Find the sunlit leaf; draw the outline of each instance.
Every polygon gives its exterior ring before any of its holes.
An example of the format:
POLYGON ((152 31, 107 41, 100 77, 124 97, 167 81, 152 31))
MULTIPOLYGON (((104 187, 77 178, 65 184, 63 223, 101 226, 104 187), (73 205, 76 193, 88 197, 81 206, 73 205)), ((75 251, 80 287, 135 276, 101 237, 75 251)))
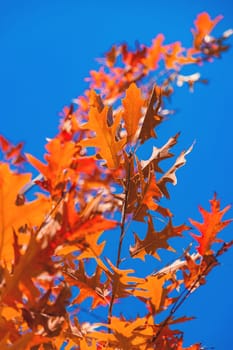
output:
POLYGON ((100 155, 107 163, 108 167, 113 169, 118 167, 120 162, 120 156, 123 147, 126 142, 125 138, 119 139, 121 140, 116 140, 117 136, 117 130, 119 127, 121 117, 118 113, 112 125, 108 125, 108 113, 110 113, 110 108, 106 107, 100 112, 95 108, 91 106, 88 122, 82 126, 84 129, 92 130, 95 134, 94 137, 87 139, 81 141, 80 144, 85 147, 96 147, 100 155))
POLYGON ((132 142, 135 141, 135 135, 139 127, 139 122, 142 116, 142 108, 144 104, 144 101, 141 95, 141 92, 139 88, 137 88, 136 84, 132 83, 130 86, 126 91, 126 95, 122 102, 123 108, 124 106, 123 117, 125 122, 125 126, 127 133, 127 138, 128 142, 132 142))
POLYGON ((22 203, 22 205, 17 205, 17 197, 23 187, 30 181, 31 177, 29 174, 18 174, 11 171, 7 164, 0 164, 0 191, 1 195, 0 200, 0 233, 0 259, 2 264, 6 264, 9 268, 15 259, 14 248, 14 231, 20 243, 27 244, 29 237, 27 234, 20 234, 20 228, 28 225, 39 226, 44 220, 49 211, 51 204, 50 199, 40 194, 34 201, 22 203))
POLYGON ((200 232, 200 236, 192 234, 192 235, 199 244, 197 248, 198 252, 203 256, 207 254, 212 254, 211 245, 216 242, 220 242, 221 240, 217 238, 217 234, 227 226, 233 219, 229 219, 222 222, 223 215, 230 209, 230 205, 226 206, 224 209, 220 210, 220 200, 218 200, 215 193, 213 200, 210 200, 211 209, 210 213, 201 207, 198 208, 201 213, 203 218, 203 223, 200 223, 192 219, 190 219, 191 224, 200 232))

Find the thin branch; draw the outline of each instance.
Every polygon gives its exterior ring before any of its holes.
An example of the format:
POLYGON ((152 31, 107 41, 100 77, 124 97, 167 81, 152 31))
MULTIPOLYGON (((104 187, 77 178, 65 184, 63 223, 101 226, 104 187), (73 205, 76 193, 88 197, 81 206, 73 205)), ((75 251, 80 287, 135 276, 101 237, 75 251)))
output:
MULTIPOLYGON (((126 214, 128 202, 129 189, 130 181, 130 163, 128 166, 126 177, 125 196, 122 211, 121 228, 120 237, 118 249, 116 267, 118 268, 121 261, 120 257, 121 255, 122 245, 124 237, 126 232, 125 228, 126 220, 126 214)), ((133 155, 134 154, 130 152, 129 154, 129 164, 130 162, 130 161, 133 155)))
MULTIPOLYGON (((125 231, 126 218, 126 214, 128 202, 129 189, 130 181, 130 161, 133 155, 134 154, 130 152, 128 157, 129 161, 128 167, 126 175, 125 195, 125 197, 122 210, 121 227, 119 243, 118 247, 117 258, 116 267, 118 268, 120 264, 121 260, 121 253, 123 241, 125 235, 126 229, 125 231)), ((113 305, 115 297, 115 293, 112 293, 111 299, 109 307, 108 318, 109 323, 111 318, 112 314, 113 305)))

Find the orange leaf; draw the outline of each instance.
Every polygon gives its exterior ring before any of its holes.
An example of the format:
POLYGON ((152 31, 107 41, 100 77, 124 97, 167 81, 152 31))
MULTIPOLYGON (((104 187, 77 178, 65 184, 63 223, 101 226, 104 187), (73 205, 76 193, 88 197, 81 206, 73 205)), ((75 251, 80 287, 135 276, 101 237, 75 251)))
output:
POLYGON ((191 56, 189 51, 186 52, 186 51, 182 46, 180 42, 175 42, 163 48, 166 68, 169 70, 170 69, 179 70, 179 69, 182 65, 194 63, 196 62, 196 59, 191 56), (184 56, 183 52, 187 53, 184 56))
POLYGON ((29 349, 28 346, 30 342, 33 337, 33 333, 29 333, 25 334, 22 334, 20 338, 15 341, 10 347, 8 341, 3 339, 0 343, 1 350, 25 350, 29 349))
POLYGON ((233 219, 222 221, 222 218, 226 212, 230 209, 230 205, 226 206, 223 210, 220 210, 220 201, 216 199, 216 193, 211 201, 210 199, 211 211, 209 212, 201 207, 198 208, 201 213, 203 218, 203 223, 200 223, 191 219, 189 219, 192 225, 199 231, 201 235, 199 236, 192 234, 192 235, 199 244, 197 249, 199 253, 203 256, 207 254, 212 254, 211 247, 212 244, 221 241, 216 238, 217 234, 230 223, 233 219))
POLYGON ((153 39, 152 46, 147 49, 147 55, 143 62, 145 65, 147 67, 152 70, 154 70, 157 68, 159 60, 161 59, 162 48, 162 44, 164 40, 164 35, 160 34, 155 38, 153 39))
POLYGON ((140 283, 144 280, 135 276, 129 276, 129 274, 133 274, 135 271, 132 269, 128 269, 126 270, 120 269, 113 265, 109 259, 107 257, 107 261, 114 273, 110 273, 111 277, 113 281, 112 288, 112 293, 118 298, 120 298, 128 296, 132 291, 137 283, 140 283))
POLYGON ((89 238, 87 241, 86 239, 88 235, 94 235, 94 241, 99 239, 97 238, 98 234, 100 238, 103 231, 117 227, 117 221, 113 220, 108 220, 102 215, 98 213, 98 205, 101 199, 101 193, 94 198, 88 202, 82 212, 80 213, 77 212, 75 206, 74 199, 70 195, 68 201, 63 203, 62 223, 61 228, 61 232, 65 235, 67 240, 71 243, 84 244, 84 247, 87 242, 89 247, 89 238))
POLYGON ((25 225, 34 226, 39 226, 43 221, 50 207, 50 201, 46 196, 41 195, 35 200, 31 202, 26 202, 19 205, 16 200, 18 194, 22 188, 29 182, 31 178, 30 174, 18 174, 11 171, 7 164, 0 164, 0 214, 0 259, 1 263, 5 263, 9 268, 15 259, 14 252, 14 240, 13 231, 17 235, 20 243, 21 237, 24 241, 22 243, 27 244, 29 237, 25 234, 20 234, 19 229, 25 225))
POLYGON ((139 127, 139 122, 142 116, 142 108, 144 104, 144 101, 142 97, 140 89, 138 88, 137 87, 135 83, 132 83, 128 89, 126 91, 126 95, 124 99, 122 100, 122 104, 124 108, 123 116, 125 123, 125 127, 127 132, 127 136, 128 142, 134 142, 135 140, 136 133, 139 127))
POLYGON ((27 159, 30 164, 34 166, 45 178, 49 178, 49 170, 46 164, 45 164, 32 155, 30 154, 26 154, 27 159))
POLYGON ((96 147, 99 151, 100 156, 107 162, 107 166, 112 169, 118 168, 121 159, 120 155, 124 146, 126 142, 126 138, 125 137, 121 139, 117 140, 117 131, 119 127, 121 117, 119 113, 110 126, 108 120, 109 114, 111 111, 106 105, 103 110, 99 112, 97 108, 91 106, 88 122, 81 127, 84 129, 88 129, 94 132, 95 136, 92 138, 85 139, 80 142, 80 145, 86 147, 96 147))
POLYGON ((44 157, 48 164, 45 164, 30 154, 26 154, 28 161, 44 176, 45 180, 49 180, 50 187, 49 190, 53 190, 53 194, 58 192, 60 196, 59 188, 61 189, 66 179, 70 178, 70 174, 67 170, 70 168, 74 158, 74 156, 77 151, 75 143, 71 141, 64 143, 60 138, 55 138, 47 143, 46 148, 48 152, 44 157))
POLYGON ((100 326, 104 326, 111 330, 111 332, 93 332, 88 334, 88 337, 95 339, 102 344, 107 345, 102 348, 107 350, 123 349, 121 350, 132 349, 144 350, 146 349, 151 350, 151 340, 153 336, 155 327, 153 317, 139 317, 134 320, 125 320, 122 315, 121 318, 114 317, 114 316, 110 318, 110 324, 100 324, 100 326))
POLYGON ((220 15, 215 18, 212 21, 208 13, 204 12, 197 16, 197 18, 195 22, 196 30, 192 30, 192 32, 194 36, 194 47, 197 49, 199 49, 205 36, 209 35, 215 26, 215 25, 224 17, 220 15))
POLYGON ((173 301, 173 299, 168 297, 168 295, 171 291, 169 287, 164 287, 165 283, 172 280, 172 274, 168 273, 164 275, 151 275, 146 278, 143 283, 138 283, 133 291, 133 295, 148 303, 152 308, 152 313, 158 313, 166 309, 173 301))

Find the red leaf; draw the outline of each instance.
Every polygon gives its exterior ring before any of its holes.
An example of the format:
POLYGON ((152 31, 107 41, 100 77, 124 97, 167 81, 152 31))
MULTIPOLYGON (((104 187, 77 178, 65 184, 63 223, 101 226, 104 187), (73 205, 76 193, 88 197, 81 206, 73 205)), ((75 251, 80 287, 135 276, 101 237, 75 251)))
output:
POLYGON ((203 223, 200 223, 191 219, 189 219, 192 225, 196 227, 196 229, 202 234, 199 236, 192 234, 192 235, 199 244, 197 250, 202 256, 212 254, 211 247, 212 244, 221 241, 216 238, 217 234, 230 223, 233 219, 222 221, 222 218, 226 212, 230 209, 230 204, 222 210, 220 210, 220 201, 216 199, 216 193, 211 201, 210 199, 211 211, 209 212, 201 207, 198 208, 201 213, 203 218, 203 223))

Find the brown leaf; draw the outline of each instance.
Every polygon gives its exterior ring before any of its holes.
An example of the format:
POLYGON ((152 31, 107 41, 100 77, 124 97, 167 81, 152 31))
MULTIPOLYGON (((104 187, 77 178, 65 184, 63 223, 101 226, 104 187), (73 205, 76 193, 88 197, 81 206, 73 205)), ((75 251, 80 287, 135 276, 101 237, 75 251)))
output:
POLYGON ((173 157, 173 154, 169 152, 171 147, 172 147, 177 144, 177 140, 180 134, 181 133, 177 133, 176 135, 172 137, 167 141, 165 145, 164 145, 160 148, 153 146, 153 150, 150 158, 146 160, 141 160, 142 172, 143 170, 144 177, 147 177, 149 173, 149 169, 152 164, 154 166, 153 167, 156 172, 161 172, 162 174, 162 170, 159 168, 158 163, 163 160, 168 158, 173 157))
POLYGON ((191 291, 192 292, 202 285, 206 282, 205 278, 212 269, 214 266, 218 265, 218 263, 216 259, 213 255, 209 255, 203 256, 205 257, 199 261, 201 262, 196 262, 196 259, 192 256, 186 253, 185 257, 186 261, 186 265, 185 265, 180 269, 183 271, 184 281, 185 287, 191 291))
POLYGON ((151 255, 160 260, 157 250, 162 248, 167 250, 174 251, 174 249, 169 245, 168 240, 174 237, 182 237, 182 232, 190 228, 184 224, 179 226, 173 226, 170 218, 168 223, 164 228, 164 229, 158 232, 155 230, 151 216, 149 214, 148 219, 148 227, 146 237, 142 240, 134 233, 135 241, 135 245, 132 247, 130 247, 130 251, 131 257, 143 259, 144 261, 147 254, 151 255))
POLYGON ((114 44, 111 49, 105 54, 106 60, 106 65, 109 67, 113 67, 116 61, 117 55, 117 48, 114 44))
POLYGON ((150 169, 147 181, 144 177, 140 162, 137 162, 138 166, 139 181, 138 183, 134 177, 134 181, 138 184, 137 191, 134 195, 136 199, 137 203, 134 212, 133 216, 134 220, 140 221, 144 221, 144 218, 147 214, 148 210, 156 211, 162 215, 166 217, 172 215, 169 209, 162 207, 159 203, 162 196, 162 193, 155 178, 153 167, 150 169))
POLYGON ((147 140, 152 137, 157 137, 156 133, 154 129, 162 122, 163 118, 163 117, 158 114, 162 103, 162 97, 161 90, 160 88, 155 86, 152 92, 145 116, 143 121, 138 139, 140 140, 142 144, 147 140), (154 107, 155 103, 157 105, 154 107))
POLYGON ((101 282, 101 276, 103 272, 102 268, 97 265, 95 272, 90 276, 87 275, 83 261, 79 261, 78 269, 74 270, 68 267, 64 269, 65 279, 67 283, 72 286, 77 286, 80 290, 78 295, 72 302, 72 304, 79 304, 83 302, 87 298, 92 297, 92 303, 91 308, 95 308, 100 305, 105 305, 109 303, 109 289, 108 291, 109 283, 109 279, 104 283, 101 282))
POLYGON ((171 168, 160 178, 158 182, 158 186, 162 192, 166 197, 166 198, 170 198, 169 192, 168 191, 166 187, 167 183, 169 182, 175 185, 177 184, 176 171, 181 167, 185 165, 186 161, 186 160, 185 156, 191 152, 193 148, 193 145, 191 145, 191 147, 186 151, 182 151, 171 168))

